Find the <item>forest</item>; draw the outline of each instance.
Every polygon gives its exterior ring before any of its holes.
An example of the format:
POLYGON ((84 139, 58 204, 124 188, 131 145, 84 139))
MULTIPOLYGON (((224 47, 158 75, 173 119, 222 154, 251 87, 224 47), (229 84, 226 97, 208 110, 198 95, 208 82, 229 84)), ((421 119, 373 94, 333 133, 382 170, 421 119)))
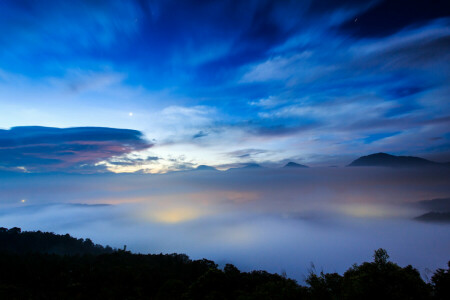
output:
POLYGON ((390 261, 388 253, 383 249, 374 250, 373 261, 352 266, 342 274, 335 273, 311 272, 305 275, 305 281, 303 285, 283 275, 269 273, 265 271, 242 272, 232 264, 227 264, 221 268, 215 262, 206 259, 192 260, 185 254, 135 254, 125 249, 116 249, 95 244, 89 239, 78 239, 70 236, 38 231, 28 232, 16 227, 8 229, 1 227, 0 232, 0 299, 195 299, 366 299, 450 299, 450 261, 447 269, 439 269, 427 280, 423 279, 417 269, 410 265, 402 267, 390 261))

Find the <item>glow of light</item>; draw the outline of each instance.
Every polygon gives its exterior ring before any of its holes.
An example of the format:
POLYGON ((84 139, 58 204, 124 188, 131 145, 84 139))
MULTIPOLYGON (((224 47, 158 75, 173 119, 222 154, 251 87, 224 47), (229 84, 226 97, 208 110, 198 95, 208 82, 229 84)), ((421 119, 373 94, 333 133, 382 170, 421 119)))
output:
POLYGON ((132 117, 133 115, 133 113, 131 112, 129 112, 129 116, 132 117))
POLYGON ((371 218, 389 217, 396 216, 397 214, 385 207, 365 204, 359 204, 356 203, 348 205, 343 205, 340 210, 345 214, 350 216, 364 218, 371 218))
POLYGON ((175 208, 154 212, 150 216, 154 221, 164 223, 168 223, 170 224, 184 222, 188 221, 193 220, 201 216, 201 212, 192 208, 188 208, 184 207, 185 208, 175 208))
POLYGON ((27 200, 23 199, 22 198, 21 203, 25 203, 26 201, 27 200))

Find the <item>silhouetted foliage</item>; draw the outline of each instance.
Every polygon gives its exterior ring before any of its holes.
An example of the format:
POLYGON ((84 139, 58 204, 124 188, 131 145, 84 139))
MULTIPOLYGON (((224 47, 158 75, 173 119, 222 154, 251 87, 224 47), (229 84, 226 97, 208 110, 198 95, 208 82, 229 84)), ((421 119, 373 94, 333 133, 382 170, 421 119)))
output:
POLYGON ((450 260, 448 263, 448 268, 447 270, 441 269, 436 270, 435 274, 432 276, 431 281, 433 286, 434 294, 434 298, 437 299, 450 299, 450 260))
POLYGON ((403 268, 394 263, 388 261, 389 257, 385 249, 377 249, 374 254, 374 262, 366 262, 360 265, 354 265, 345 272, 343 276, 336 273, 330 274, 321 273, 320 275, 310 274, 306 282, 311 286, 310 291, 312 299, 432 299, 432 288, 423 281, 418 271, 409 265, 403 268))
POLYGON ((115 250, 95 244, 89 239, 76 239, 68 235, 56 235, 52 233, 34 232, 21 232, 20 228, 0 228, 0 299, 200 299, 359 299, 449 299, 449 270, 438 269, 433 276, 430 284, 426 284, 415 269, 410 266, 402 268, 388 260, 389 256, 384 249, 378 249, 374 255, 374 262, 353 266, 342 275, 335 273, 310 274, 306 281, 309 287, 301 286, 295 281, 284 276, 263 271, 242 272, 229 263, 221 270, 215 262, 206 259, 192 260, 185 254, 133 254, 125 250, 115 250))
POLYGON ((64 235, 57 235, 52 233, 39 231, 35 232, 21 232, 21 229, 16 227, 9 229, 2 227, 0 230, 0 252, 10 252, 19 254, 32 253, 42 253, 66 255, 85 254, 93 254, 112 253, 113 249, 108 246, 104 247, 93 243, 90 239, 77 239, 72 237, 68 234, 64 235))

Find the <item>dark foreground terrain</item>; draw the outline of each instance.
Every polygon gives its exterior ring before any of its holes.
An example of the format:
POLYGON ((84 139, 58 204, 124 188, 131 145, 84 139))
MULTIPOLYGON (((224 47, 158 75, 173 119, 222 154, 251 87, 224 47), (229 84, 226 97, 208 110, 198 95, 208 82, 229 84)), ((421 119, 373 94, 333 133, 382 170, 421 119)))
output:
POLYGON ((91 240, 76 239, 68 235, 38 232, 23 232, 18 228, 0 228, 0 299, 450 299, 450 277, 449 270, 439 269, 434 273, 428 283, 423 280, 418 271, 411 266, 403 267, 388 261, 389 257, 384 249, 375 250, 374 261, 351 266, 342 276, 336 273, 317 274, 312 272, 306 277, 306 287, 284 276, 263 271, 242 272, 229 263, 222 270, 212 261, 206 259, 194 260, 183 254, 133 254, 128 251, 115 249, 94 244, 91 240))

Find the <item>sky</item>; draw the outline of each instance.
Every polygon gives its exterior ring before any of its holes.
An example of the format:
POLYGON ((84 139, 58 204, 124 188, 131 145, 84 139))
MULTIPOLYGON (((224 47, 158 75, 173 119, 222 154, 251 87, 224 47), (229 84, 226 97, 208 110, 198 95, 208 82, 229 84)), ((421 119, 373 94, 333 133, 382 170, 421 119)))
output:
POLYGON ((450 161, 450 3, 444 0, 342 1, 181 1, 55 1, 5 1, 0 2, 0 162, 2 169, 32 172, 133 172, 156 173, 194 168, 199 165, 210 165, 222 169, 249 163, 275 167, 293 161, 311 166, 346 165, 359 156, 382 151, 399 155, 416 155, 440 161, 450 161))

